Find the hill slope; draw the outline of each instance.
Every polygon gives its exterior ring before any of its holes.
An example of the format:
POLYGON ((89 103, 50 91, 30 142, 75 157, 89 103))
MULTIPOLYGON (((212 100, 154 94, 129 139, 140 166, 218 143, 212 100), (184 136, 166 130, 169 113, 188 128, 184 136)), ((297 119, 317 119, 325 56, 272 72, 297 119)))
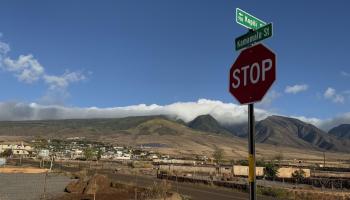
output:
POLYGON ((344 151, 346 152, 350 150, 344 143, 340 141, 336 138, 332 136, 312 125, 301 121, 297 119, 285 117, 277 116, 271 116, 257 123, 256 127, 257 141, 263 143, 278 145, 284 145, 296 147, 300 148, 315 148, 329 150, 340 151, 344 151))
POLYGON ((142 116, 138 117, 131 117, 108 119, 78 119, 56 120, 49 120, 27 121, 0 121, 0 135, 15 136, 35 136, 52 137, 59 136, 57 137, 68 136, 66 137, 75 136, 105 135, 116 133, 114 132, 119 131, 127 130, 131 128, 135 127, 144 122, 154 119, 166 119, 166 116, 142 116))
POLYGON ((202 115, 195 118, 195 119, 188 123, 188 126, 193 129, 202 131, 207 132, 215 133, 219 134, 232 135, 232 133, 231 133, 220 125, 217 120, 210 115, 202 115))
MULTIPOLYGON (((247 139, 224 134, 218 134, 205 131, 194 130, 186 125, 163 116, 146 116, 144 117, 131 117, 116 119, 92 119, 70 120, 25 121, 9 122, 0 122, 0 140, 5 140, 9 136, 18 136, 17 139, 29 139, 38 136, 49 138, 63 138, 77 136, 83 136, 90 140, 102 141, 117 144, 136 146, 140 145, 154 147, 157 151, 168 154, 179 155, 206 155, 210 157, 216 146, 224 149, 226 156, 230 159, 245 159, 247 155, 247 139)), ((331 144, 333 137, 330 139, 322 135, 316 137, 321 139, 315 140, 315 145, 309 145, 309 142, 297 140, 294 136, 287 140, 288 137, 280 136, 281 140, 277 140, 279 134, 287 134, 292 135, 305 128, 289 125, 287 125, 292 127, 286 129, 286 125, 282 125, 278 117, 271 117, 260 124, 257 133, 262 135, 258 139, 262 142, 268 144, 257 143, 257 157, 262 157, 266 158, 273 157, 279 152, 284 152, 284 157, 292 159, 322 159, 322 153, 317 145, 321 146, 325 143, 329 145, 325 146, 331 150, 339 150, 331 144), (295 145, 291 145, 292 141, 297 141, 295 145), (305 148, 308 148, 306 155, 305 148)), ((332 154, 334 158, 340 155, 344 159, 344 154, 332 154)), ((290 124, 289 120, 286 119, 281 121, 286 121, 290 124)))
POLYGON ((333 135, 338 138, 341 139, 350 139, 350 124, 344 124, 340 125, 331 129, 329 132, 329 134, 333 135))

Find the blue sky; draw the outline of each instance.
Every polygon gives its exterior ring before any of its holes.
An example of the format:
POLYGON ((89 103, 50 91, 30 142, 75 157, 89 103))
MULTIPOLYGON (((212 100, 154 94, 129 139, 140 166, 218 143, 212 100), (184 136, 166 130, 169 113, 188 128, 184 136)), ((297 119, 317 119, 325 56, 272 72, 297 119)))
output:
POLYGON ((274 22, 274 37, 263 42, 277 53, 277 80, 264 102, 258 106, 265 110, 285 115, 312 117, 327 119, 349 112, 350 96, 350 67, 349 52, 350 40, 348 36, 350 14, 347 10, 350 6, 349 1, 240 1, 224 0, 216 1, 194 0, 113 1, 22 1, 13 0, 2 2, 0 9, 0 41, 11 48, 2 58, 7 61, 0 72, 0 102, 34 102, 45 105, 56 104, 72 107, 97 107, 101 108, 142 104, 152 104, 165 105, 177 102, 195 102, 199 99, 218 100, 227 103, 238 103, 228 92, 228 71, 238 54, 234 49, 234 39, 246 32, 245 28, 235 23, 235 8, 239 7, 267 22, 274 22), (25 74, 18 68, 21 54, 22 63, 33 65, 33 60, 37 60, 36 73, 25 74), (287 86, 292 87, 287 94, 287 86), (34 79, 27 78, 33 74, 34 79))

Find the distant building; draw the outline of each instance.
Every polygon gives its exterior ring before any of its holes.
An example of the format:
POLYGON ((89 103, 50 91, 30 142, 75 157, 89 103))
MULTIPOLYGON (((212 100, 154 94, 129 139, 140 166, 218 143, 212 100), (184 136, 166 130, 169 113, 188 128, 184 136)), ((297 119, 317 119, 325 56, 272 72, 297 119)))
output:
POLYGON ((0 153, 2 153, 7 150, 12 150, 12 154, 15 156, 23 156, 27 157, 28 156, 32 153, 34 149, 31 146, 27 145, 26 145, 22 142, 20 143, 4 143, 0 144, 0 153))
POLYGON ((152 153, 148 155, 148 158, 153 160, 154 159, 158 159, 159 158, 157 154, 152 153))
POLYGON ((114 156, 113 159, 116 160, 130 160, 131 159, 131 155, 130 154, 126 154, 118 155, 118 154, 114 156))
POLYGON ((71 158, 74 159, 79 159, 84 158, 84 154, 83 150, 78 149, 74 149, 71 153, 71 158))
POLYGON ((2 166, 6 164, 6 158, 0 158, 0 166, 2 166))
POLYGON ((109 152, 111 151, 107 152, 106 152, 101 155, 101 159, 113 159, 114 156, 114 152, 109 152))

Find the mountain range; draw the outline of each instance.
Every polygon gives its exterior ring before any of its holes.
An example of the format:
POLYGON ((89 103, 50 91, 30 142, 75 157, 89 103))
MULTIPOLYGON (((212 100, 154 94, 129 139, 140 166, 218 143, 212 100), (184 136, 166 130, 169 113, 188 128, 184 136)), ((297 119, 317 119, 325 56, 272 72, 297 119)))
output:
MULTIPOLYGON (((55 120, 27 121, 0 121, 0 133, 1 139, 7 136, 11 136, 31 138, 35 137, 58 138, 64 138, 76 136, 83 136, 89 139, 107 141, 107 142, 130 145, 159 146, 168 152, 173 153, 182 153, 193 154, 200 153, 209 154, 217 146, 224 148, 227 153, 232 155, 241 156, 245 155, 247 142, 247 124, 221 124, 213 117, 209 115, 201 115, 187 123, 181 120, 172 118, 167 116, 148 116, 130 117, 110 119, 77 119, 55 120)), ((290 152, 294 151, 298 152, 303 156, 300 150, 306 149, 319 152, 325 151, 332 152, 350 152, 350 124, 341 125, 332 129, 328 133, 312 125, 296 119, 282 116, 270 116, 263 120, 256 122, 256 141, 262 155, 270 155, 276 153, 276 149, 283 150, 290 152)))
POLYGON ((329 134, 333 135, 340 139, 350 139, 350 124, 342 124, 338 126, 333 128, 329 131, 329 134))
MULTIPOLYGON (((328 133, 318 128, 311 124, 306 123, 298 119, 280 116, 270 116, 263 120, 256 122, 256 142, 270 144, 280 146, 287 146, 299 148, 309 148, 321 150, 326 150, 350 152, 349 140, 342 140, 345 138, 350 139, 350 125, 342 125, 333 129, 328 133)), ((247 137, 247 124, 225 125, 221 125, 217 122, 214 122, 213 116, 204 115, 196 118, 191 122, 189 123, 189 127, 204 131, 208 131, 216 133, 224 133, 229 132, 233 135, 245 138, 247 137), (195 122, 196 126, 191 126, 195 122)))

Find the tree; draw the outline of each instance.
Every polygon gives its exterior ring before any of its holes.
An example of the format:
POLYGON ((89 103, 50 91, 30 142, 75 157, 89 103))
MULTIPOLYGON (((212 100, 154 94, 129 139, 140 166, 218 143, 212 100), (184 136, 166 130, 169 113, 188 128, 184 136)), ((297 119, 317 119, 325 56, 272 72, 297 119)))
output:
POLYGON ((100 148, 97 152, 97 160, 100 160, 103 152, 102 152, 100 148))
POLYGON ((278 173, 278 167, 272 162, 268 162, 270 163, 266 163, 265 168, 265 178, 271 180, 275 179, 277 177, 278 173))
POLYGON ((297 170, 292 173, 292 177, 295 178, 298 183, 301 182, 302 179, 305 178, 305 172, 301 169, 299 169, 297 170))
POLYGON ((212 155, 215 160, 217 164, 220 164, 224 156, 224 150, 218 147, 215 147, 215 151, 214 149, 213 155, 212 155))
POLYGON ((237 166, 238 165, 247 166, 249 165, 248 160, 240 160, 236 161, 237 166))
POLYGON ((85 149, 84 150, 84 156, 86 160, 91 160, 93 158, 94 154, 94 152, 92 148, 87 148, 85 149))
POLYGON ((3 150, 5 151, 1 153, 0 156, 5 157, 9 157, 13 154, 12 149, 5 149, 7 150, 3 150))
POLYGON ((44 149, 48 148, 48 144, 47 140, 40 136, 36 137, 35 140, 34 145, 33 143, 34 148, 38 150, 39 149, 44 149))
POLYGON ((261 160, 256 160, 256 166, 263 167, 267 164, 266 163, 264 159, 259 159, 261 160))

